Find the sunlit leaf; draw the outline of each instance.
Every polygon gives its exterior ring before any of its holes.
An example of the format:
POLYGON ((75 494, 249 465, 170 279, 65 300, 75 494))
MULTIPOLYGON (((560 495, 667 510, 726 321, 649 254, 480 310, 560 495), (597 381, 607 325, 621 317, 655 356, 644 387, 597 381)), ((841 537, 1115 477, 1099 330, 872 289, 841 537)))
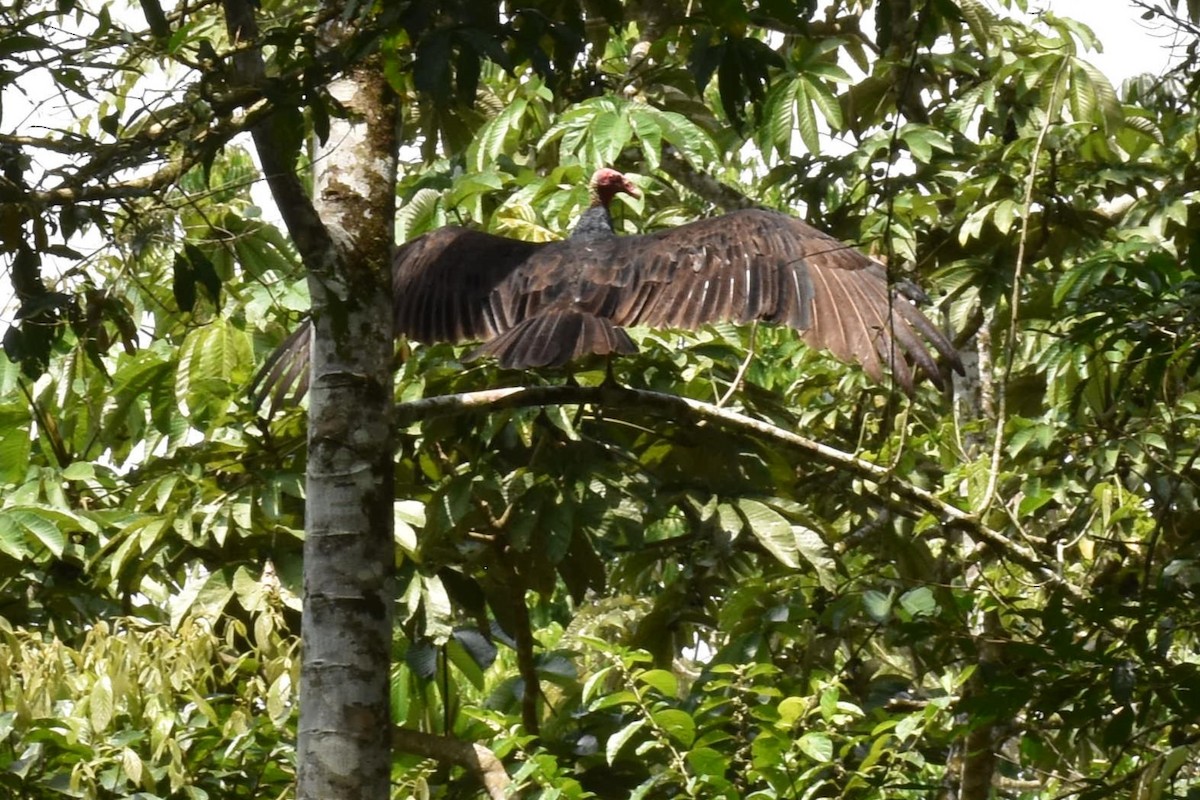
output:
POLYGON ((607 739, 605 751, 607 761, 610 766, 614 764, 622 748, 647 724, 647 719, 639 718, 627 724, 607 739))

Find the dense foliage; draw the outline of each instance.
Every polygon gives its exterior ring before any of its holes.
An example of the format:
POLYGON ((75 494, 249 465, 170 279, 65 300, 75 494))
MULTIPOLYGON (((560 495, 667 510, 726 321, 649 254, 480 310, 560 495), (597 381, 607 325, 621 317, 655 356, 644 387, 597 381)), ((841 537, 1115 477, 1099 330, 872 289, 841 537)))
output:
MULTIPOLYGON (((1087 61, 1091 32, 1071 20, 968 0, 841 2, 563 3, 413 2, 343 9, 360 31, 343 50, 320 51, 309 3, 264 1, 260 12, 271 61, 268 101, 227 84, 228 45, 217 7, 201 2, 165 12, 152 0, 125 14, 106 4, 64 0, 6 8, 0 51, 0 251, 16 294, 0 370, 0 783, 16 797, 270 798, 288 795, 293 766, 305 450, 303 405, 265 416, 248 388, 256 369, 308 305, 293 245, 250 194, 259 174, 236 134, 271 108, 320 137, 341 109, 322 84, 368 50, 379 50, 405 119, 399 239, 456 222, 535 241, 561 237, 587 203, 586 177, 601 164, 621 167, 644 191, 617 209, 622 232, 655 229, 749 202, 792 212, 879 257, 926 288, 972 364, 951 398, 924 386, 913 399, 804 347, 790 331, 720 325, 697 334, 635 330, 643 352, 612 364, 625 392, 597 388, 587 403, 525 404, 476 394, 500 386, 560 386, 564 373, 505 373, 453 346, 402 342, 397 353, 396 562, 400 580, 391 701, 398 726, 484 745, 504 763, 515 797, 1193 797, 1200 793, 1200 375, 1197 31, 1174 3, 1140 7, 1191 41, 1181 70, 1114 86, 1087 61), (66 121, 37 129, 8 109, 37 77, 66 121), (421 400, 465 393, 454 408, 421 400), (693 400, 694 414, 661 395, 693 400)), ((396 740, 394 797, 476 797, 478 774, 396 740)), ((604 363, 583 363, 572 375, 585 391, 603 382, 604 363)))

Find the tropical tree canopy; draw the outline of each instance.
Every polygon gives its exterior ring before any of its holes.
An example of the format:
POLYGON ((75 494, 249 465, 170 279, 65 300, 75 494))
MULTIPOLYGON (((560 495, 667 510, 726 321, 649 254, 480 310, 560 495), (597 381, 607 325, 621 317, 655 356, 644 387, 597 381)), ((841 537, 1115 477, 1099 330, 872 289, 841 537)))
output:
POLYGON ((11 289, 0 361, 0 792, 23 798, 280 798, 296 783, 308 401, 271 409, 251 387, 257 370, 310 310, 302 236, 270 204, 248 131, 269 124, 303 190, 338 124, 358 114, 330 83, 366 65, 383 76, 398 113, 397 243, 451 224, 540 243, 565 237, 588 203, 587 178, 601 165, 619 168, 642 192, 613 202, 618 234, 646 233, 751 205, 787 212, 858 248, 931 296, 923 311, 950 332, 968 370, 947 392, 919 382, 914 396, 810 348, 789 328, 718 323, 697 332, 631 327, 638 354, 544 370, 506 371, 462 345, 398 340, 395 356, 394 546, 376 558, 396 571, 390 686, 392 798, 583 798, 1167 798, 1200 797, 1200 555, 1200 5, 1172 0, 1135 0, 1112 10, 1171 32, 1184 44, 1177 69, 1115 84, 1088 61, 1099 44, 1087 26, 1016 0, 783 0, 678 2, 419 0, 380 4, 261 1, 253 40, 229 36, 243 4, 20 0, 0 11, 0 257, 11 289), (262 54, 262 79, 243 81, 246 53, 262 54))

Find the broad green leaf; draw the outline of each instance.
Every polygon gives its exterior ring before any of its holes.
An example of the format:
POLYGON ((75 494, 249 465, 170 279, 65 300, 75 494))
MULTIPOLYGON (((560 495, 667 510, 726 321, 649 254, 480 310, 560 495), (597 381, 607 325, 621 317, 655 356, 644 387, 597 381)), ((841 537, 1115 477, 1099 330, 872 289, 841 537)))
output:
POLYGON ((822 586, 833 591, 837 583, 837 563, 830 554, 829 548, 819 533, 801 525, 792 525, 792 532, 798 554, 813 567, 822 586))
POLYGON ((677 696, 678 690, 678 684, 676 676, 667 670, 657 669, 647 671, 637 675, 637 681, 653 688, 664 697, 673 698, 677 696))
POLYGON ((926 616, 932 615, 937 611, 938 605, 931 590, 927 587, 922 586, 905 592, 900 599, 901 606, 913 617, 926 616))
POLYGON ((112 720, 114 712, 114 698, 112 680, 106 675, 102 675, 94 682, 88 697, 88 705, 89 719, 93 732, 100 733, 107 731, 112 720))
POLYGON ((663 128, 663 139, 677 148, 682 156, 695 168, 704 169, 709 165, 720 162, 721 158, 716 144, 708 132, 681 114, 673 112, 660 112, 657 116, 663 128))
POLYGON ((686 748, 691 746, 695 740, 696 732, 696 725, 691 715, 681 709, 667 708, 652 712, 651 717, 655 724, 664 731, 673 739, 682 746, 686 748))
POLYGON ((626 725, 608 738, 605 749, 607 762, 611 767, 615 762, 620 751, 647 723, 646 718, 639 718, 626 725))
POLYGON ((581 693, 580 702, 586 706, 591 702, 594 696, 602 687, 601 685, 608 677, 615 667, 606 667, 595 671, 586 680, 583 685, 581 693))
POLYGON ((783 699, 778 705, 779 720, 776 724, 779 728, 789 729, 794 726, 797 722, 808 710, 808 702, 802 697, 790 696, 783 699))
POLYGON ((613 111, 599 114, 592 125, 590 144, 595 154, 591 162, 598 165, 614 163, 620 153, 630 142, 633 136, 633 129, 624 111, 613 111))
POLYGON ((252 355, 247 335, 220 317, 208 324, 189 333, 181 347, 176 376, 176 397, 184 413, 192 417, 223 411, 231 401, 234 390, 242 385, 249 375, 252 355))
POLYGON ((833 93, 824 83, 816 80, 806 80, 807 96, 821 113, 829 127, 835 131, 842 129, 844 125, 842 107, 833 93))
POLYGON ((476 690, 482 691, 485 687, 485 680, 482 666, 459 638, 460 631, 456 631, 446 643, 446 652, 451 662, 476 690))
POLYGON ((441 580, 435 575, 421 576, 421 594, 425 616, 425 634, 435 641, 444 642, 451 635, 453 622, 452 618, 453 612, 449 596, 441 580))
POLYGON ((729 762, 727 755, 711 747, 697 747, 691 749, 687 752, 686 757, 689 767, 698 775, 704 775, 723 776, 728 768, 729 762))
POLYGON ((5 515, 0 514, 0 551, 17 560, 23 560, 32 556, 32 551, 29 547, 25 533, 16 523, 5 515))
POLYGON ((863 593, 864 607, 870 617, 877 622, 882 623, 888 620, 891 614, 894 597, 891 593, 885 594, 876 590, 868 590, 863 593))
POLYGON ((143 761, 136 751, 127 747, 122 749, 121 754, 121 760, 122 770, 132 783, 136 785, 142 782, 144 766, 143 761))
POLYGON ((89 462, 76 461, 65 468, 62 473, 64 479, 74 481, 86 481, 95 479, 95 468, 93 464, 89 462))
POLYGON ((1004 198, 997 202, 994 208, 993 218, 993 222, 999 232, 1005 234, 1011 230, 1013 221, 1017 213, 1019 208, 1016 202, 1009 198, 1004 198))
POLYGON ((528 102, 525 98, 517 97, 481 128, 468 152, 467 157, 476 172, 483 172, 491 169, 500 154, 507 151, 506 140, 517 131, 526 109, 528 102))
POLYGON ((432 188, 421 188, 397 211, 397 236, 401 242, 407 241, 429 232, 445 223, 441 212, 442 193, 432 188))
POLYGON ((927 126, 921 125, 906 125, 900 133, 900 137, 908 147, 915 160, 922 163, 930 163, 934 148, 949 153, 953 152, 953 145, 945 135, 927 126))
POLYGON ((763 547, 782 563, 789 567, 795 568, 799 566, 796 538, 789 521, 769 506, 754 500, 742 499, 737 502, 737 506, 743 515, 751 531, 763 547))
POLYGON ((0 403, 0 485, 20 482, 24 477, 29 467, 32 444, 30 436, 30 414, 28 409, 23 403, 0 403))
POLYGON ((832 760, 833 754, 833 743, 827 733, 811 731, 801 736, 797 741, 797 747, 810 758, 821 763, 826 763, 832 760))
POLYGON ((293 693, 292 679, 290 672, 284 671, 272 682, 267 692, 266 707, 268 715, 274 724, 281 725, 285 724, 292 711, 293 693))
POLYGON ((815 154, 820 152, 819 128, 815 113, 808 83, 802 79, 797 79, 792 92, 796 130, 808 151, 815 154))
POLYGON ((61 558, 66 545, 67 535, 70 531, 97 530, 94 524, 70 512, 59 509, 40 506, 10 506, 0 510, 0 520, 4 520, 22 532, 25 542, 42 546, 56 558, 61 558))

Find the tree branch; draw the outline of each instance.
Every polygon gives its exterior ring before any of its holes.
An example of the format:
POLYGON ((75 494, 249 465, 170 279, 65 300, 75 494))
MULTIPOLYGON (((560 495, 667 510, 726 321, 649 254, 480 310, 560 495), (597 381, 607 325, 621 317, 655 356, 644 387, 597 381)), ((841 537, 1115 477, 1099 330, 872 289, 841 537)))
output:
MULTIPOLYGON (((306 267, 322 274, 328 274, 335 257, 333 243, 304 186, 295 172, 292 159, 296 154, 283 145, 288 139, 277 116, 269 116, 250 129, 272 195, 288 230, 306 267)), ((225 0, 224 7, 227 28, 234 45, 257 42, 259 32, 252 3, 247 0, 225 0)), ((234 72, 238 83, 242 88, 264 89, 267 80, 265 66, 261 53, 256 47, 240 48, 233 56, 234 72)))
POLYGON ((681 156, 674 147, 663 147, 662 170, 689 191, 726 212, 752 208, 762 208, 760 204, 733 188, 722 183, 711 176, 697 170, 681 156))
POLYGON ((477 776, 492 800, 503 800, 506 796, 506 790, 511 781, 502 763, 491 750, 479 744, 403 728, 395 727, 392 734, 392 746, 397 750, 466 768, 477 776))
POLYGON ((422 419, 473 412, 548 405, 591 404, 610 409, 635 409, 681 421, 706 422, 739 432, 760 436, 776 444, 801 453, 819 462, 851 473, 878 486, 881 501, 891 506, 898 499, 933 515, 944 524, 956 526, 993 547, 1009 560, 1026 568, 1048 584, 1064 592, 1076 602, 1084 600, 1080 590, 1063 579, 1044 564, 1037 552, 989 527, 976 515, 950 504, 928 491, 905 481, 887 468, 755 418, 707 403, 663 393, 606 384, 593 387, 576 386, 514 387, 432 397, 400 404, 395 407, 395 421, 400 428, 422 419))
MULTIPOLYGON (((226 73, 220 69, 211 70, 217 81, 207 81, 204 77, 182 89, 181 102, 162 110, 141 109, 153 122, 123 133, 119 141, 106 143, 70 132, 60 132, 61 138, 0 134, 0 144, 77 156, 77 165, 54 187, 36 192, 10 182, 0 182, 0 202, 28 203, 40 207, 150 195, 175 181, 186 171, 203 160, 203 154, 221 146, 240 133, 260 126, 275 110, 267 98, 269 85, 307 84, 322 85, 345 69, 349 53, 357 53, 377 32, 365 29, 344 48, 317 54, 312 61, 267 81, 257 42, 257 26, 252 13, 236 15, 242 39, 237 39, 233 27, 234 49, 224 55, 234 64, 234 80, 226 87, 226 73), (184 155, 151 175, 124 181, 111 180, 119 173, 145 162, 159 152, 165 160, 170 150, 179 148, 183 141, 184 155), (233 120, 231 115, 245 110, 244 118, 233 120)), ((226 3, 227 25, 230 10, 246 5, 241 2, 226 3)), ((270 152, 283 156, 287 151, 273 145, 270 152)), ((326 15, 318 15, 313 22, 318 22, 326 15)))

